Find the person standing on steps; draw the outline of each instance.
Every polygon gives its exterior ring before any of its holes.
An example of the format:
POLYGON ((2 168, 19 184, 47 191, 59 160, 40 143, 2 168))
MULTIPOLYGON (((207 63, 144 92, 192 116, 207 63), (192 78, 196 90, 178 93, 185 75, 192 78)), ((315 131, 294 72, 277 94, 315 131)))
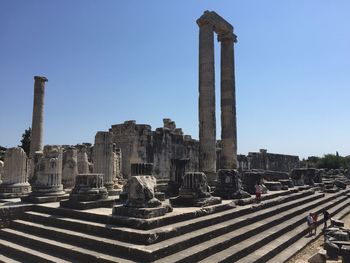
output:
POLYGON ((323 211, 324 224, 324 228, 327 228, 327 222, 329 219, 329 212, 326 210, 323 211))
POLYGON ((313 220, 312 213, 309 213, 308 217, 307 215, 307 222, 309 234, 310 237, 312 234, 313 224, 313 220))
POLYGON ((258 203, 261 201, 261 197, 262 191, 263 190, 262 186, 258 180, 255 186, 255 191, 257 204, 258 203))

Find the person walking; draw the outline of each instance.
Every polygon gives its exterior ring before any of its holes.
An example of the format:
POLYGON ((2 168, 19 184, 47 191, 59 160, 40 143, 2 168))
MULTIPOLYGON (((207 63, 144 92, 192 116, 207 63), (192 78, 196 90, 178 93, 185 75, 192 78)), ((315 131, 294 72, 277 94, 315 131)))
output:
POLYGON ((307 222, 309 234, 310 237, 312 235, 313 221, 312 213, 308 213, 310 214, 307 216, 307 222))
POLYGON ((323 211, 324 224, 324 228, 327 228, 327 222, 329 219, 329 212, 326 210, 323 211))

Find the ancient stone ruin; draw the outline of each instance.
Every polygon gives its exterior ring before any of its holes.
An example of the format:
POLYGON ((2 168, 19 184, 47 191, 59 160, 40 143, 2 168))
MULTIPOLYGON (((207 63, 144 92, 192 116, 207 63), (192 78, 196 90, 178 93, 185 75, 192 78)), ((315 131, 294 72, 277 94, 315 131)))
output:
POLYGON ((127 194, 127 199, 125 204, 116 206, 113 209, 113 215, 122 216, 126 216, 138 218, 150 218, 162 216, 166 214, 167 212, 171 212, 172 210, 171 206, 162 204, 160 200, 156 198, 155 193, 156 182, 156 178, 150 175, 144 176, 140 175, 138 176, 132 176, 128 181, 125 187, 125 190, 127 194))
POLYGON ((37 166, 37 171, 36 175, 35 180, 32 184, 32 191, 30 195, 23 200, 27 201, 36 202, 43 202, 46 196, 51 201, 56 201, 56 198, 65 194, 63 190, 62 179, 62 147, 55 145, 46 145, 43 150, 43 155, 39 160, 37 166))
POLYGON ((310 211, 319 216, 318 226, 324 223, 320 214, 327 210, 333 226, 325 229, 326 238, 323 252, 315 256, 312 260, 336 259, 340 257, 347 262, 349 258, 349 232, 339 220, 350 213, 350 171, 342 169, 325 170, 307 167, 300 167, 299 156, 270 153, 263 149, 258 152, 250 152, 246 155, 237 155, 237 139, 234 58, 234 44, 238 41, 232 26, 214 11, 206 11, 197 21, 199 28, 199 141, 187 135, 169 118, 163 118, 163 127, 152 129, 150 125, 128 121, 113 125, 106 131, 96 132, 94 144, 82 143, 75 145, 43 145, 45 77, 35 75, 32 129, 32 142, 28 159, 23 149, 18 147, 6 149, 4 162, 0 161, 0 262, 273 262, 284 262, 310 241, 303 237, 309 232, 304 219, 310 211), (216 140, 214 54, 214 32, 220 41, 221 140, 216 140), (262 190, 261 198, 255 195, 261 184, 262 190))
POLYGON ((62 182, 64 189, 70 189, 74 187, 75 183, 75 179, 78 173, 78 168, 77 151, 78 150, 73 147, 67 147, 63 152, 63 158, 62 165, 63 163, 62 178, 62 182))
POLYGON ((31 187, 28 181, 28 175, 27 158, 26 154, 23 149, 19 147, 11 148, 6 150, 4 165, 2 175, 2 179, 1 177, 2 182, 0 186, 0 197, 7 198, 20 197, 26 195, 30 193, 31 187))

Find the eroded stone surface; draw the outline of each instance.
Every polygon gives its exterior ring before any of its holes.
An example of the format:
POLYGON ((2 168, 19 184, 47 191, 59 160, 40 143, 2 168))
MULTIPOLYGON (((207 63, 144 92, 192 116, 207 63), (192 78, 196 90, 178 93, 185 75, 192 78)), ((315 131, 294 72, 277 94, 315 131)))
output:
POLYGON ((43 152, 43 156, 39 159, 36 173, 35 180, 32 185, 32 191, 31 196, 39 196, 62 195, 66 193, 63 191, 62 178, 62 150, 61 146, 55 145, 45 145, 43 152))
POLYGON ((0 186, 0 196, 6 198, 19 197, 25 195, 29 193, 31 189, 30 185, 28 182, 28 173, 27 158, 26 154, 22 148, 17 147, 7 149, 5 155, 2 180, 2 184, 0 186))
POLYGON ((114 178, 115 154, 114 152, 115 146, 112 142, 112 134, 109 132, 97 132, 95 137, 94 152, 94 160, 93 158, 94 163, 93 167, 94 173, 99 173, 103 174, 104 185, 110 193, 114 190, 114 178))
POLYGON ((213 197, 209 192, 209 188, 206 175, 201 172, 188 172, 183 179, 183 182, 180 188, 178 197, 172 198, 170 200, 172 205, 177 206, 207 206, 221 203, 221 197, 213 197))
POLYGON ((113 215, 123 216, 127 216, 139 218, 149 218, 161 216, 168 212, 172 211, 172 208, 168 205, 163 205, 161 201, 156 198, 155 195, 156 178, 152 176, 132 176, 128 181, 124 188, 127 194, 127 200, 125 204, 121 206, 115 206, 113 209, 113 215))
POLYGON ((35 80, 34 85, 34 94, 33 111, 31 131, 30 155, 30 158, 34 157, 35 151, 41 151, 43 146, 43 136, 44 106, 45 86, 45 82, 49 81, 46 77, 41 76, 35 76, 34 79, 35 80))
POLYGON ((247 198, 251 196, 246 192, 244 191, 243 190, 241 179, 238 171, 233 169, 222 169, 218 171, 218 176, 217 183, 215 189, 214 195, 220 197, 224 199, 236 199, 247 198))
POLYGON ((63 154, 63 158, 62 183, 64 188, 67 189, 73 188, 75 184, 75 178, 78 173, 77 151, 78 150, 73 147, 69 147, 64 150, 63 154))
POLYGON ((103 180, 103 174, 80 174, 76 176, 76 180, 74 188, 71 193, 69 199, 73 201, 94 201, 102 199, 106 199, 108 197, 108 193, 106 188, 104 187, 103 180))

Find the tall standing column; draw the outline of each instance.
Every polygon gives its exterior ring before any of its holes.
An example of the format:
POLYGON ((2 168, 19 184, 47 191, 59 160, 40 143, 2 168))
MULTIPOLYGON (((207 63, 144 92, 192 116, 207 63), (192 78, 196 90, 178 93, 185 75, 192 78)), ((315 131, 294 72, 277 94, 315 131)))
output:
POLYGON ((30 153, 30 158, 33 158, 36 151, 39 151, 43 149, 43 129, 44 107, 45 84, 49 80, 45 77, 39 76, 35 76, 34 79, 35 80, 34 87, 34 103, 33 107, 32 126, 31 136, 30 153))
POLYGON ((214 38, 213 25, 204 19, 201 18, 196 21, 200 28, 199 35, 199 171, 207 173, 216 173, 216 128, 215 105, 215 82, 214 59, 214 38))
POLYGON ((237 169, 237 138, 236 115, 235 83, 234 66, 234 50, 233 46, 236 41, 236 36, 231 32, 219 36, 219 41, 221 41, 221 141, 222 145, 221 158, 221 169, 237 169))

